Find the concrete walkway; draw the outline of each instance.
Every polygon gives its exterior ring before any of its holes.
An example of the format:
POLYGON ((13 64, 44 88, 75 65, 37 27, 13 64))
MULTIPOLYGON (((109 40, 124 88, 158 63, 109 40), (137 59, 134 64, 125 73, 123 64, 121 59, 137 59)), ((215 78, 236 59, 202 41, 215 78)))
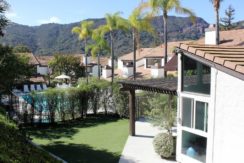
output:
POLYGON ((141 120, 136 122, 136 136, 132 137, 133 136, 129 136, 126 143, 121 156, 119 163, 176 163, 175 161, 171 161, 162 159, 160 156, 155 153, 152 142, 155 135, 156 135, 161 132, 158 128, 153 126, 149 123, 143 120, 141 120))

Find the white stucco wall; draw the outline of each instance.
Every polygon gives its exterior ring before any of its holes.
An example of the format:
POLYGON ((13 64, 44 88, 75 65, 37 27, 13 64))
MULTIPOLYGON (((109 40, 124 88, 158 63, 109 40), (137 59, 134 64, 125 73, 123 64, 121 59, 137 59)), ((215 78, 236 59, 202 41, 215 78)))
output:
POLYGON ((144 65, 144 59, 139 59, 141 60, 136 61, 136 67, 139 67, 144 65))
MULTIPOLYGON (((162 58, 161 65, 163 68, 164 66, 164 58, 162 58)), ((169 60, 169 59, 168 58, 168 60, 169 60)))
MULTIPOLYGON (((87 58, 87 64, 91 63, 91 57, 89 55, 87 58)), ((87 57, 83 56, 83 63, 85 66, 86 62, 86 58, 87 57)))
POLYGON ((122 76, 126 78, 132 76, 133 74, 133 67, 123 67, 122 74, 123 72, 122 76))
POLYGON ((38 65, 37 68, 37 73, 43 75, 47 75, 49 71, 49 68, 47 67, 43 67, 38 65))
MULTIPOLYGON (((111 68, 112 66, 112 59, 110 57, 108 60, 108 64, 111 68)), ((114 65, 116 68, 117 64, 117 60, 114 60, 114 65)))
POLYGON ((146 60, 148 59, 144 58, 143 60, 144 64, 144 69, 147 69, 146 64, 146 60))
POLYGON ((102 77, 106 79, 107 78, 112 76, 112 70, 110 69, 102 69, 102 77))
POLYGON ((205 34, 205 44, 208 45, 216 45, 216 32, 214 31, 206 31, 205 34))
POLYGON ((164 76, 164 69, 162 68, 151 68, 151 77, 154 78, 163 78, 164 76))
POLYGON ((108 60, 108 64, 111 68, 112 66, 112 59, 110 57, 108 60))
POLYGON ((119 59, 118 60, 118 69, 122 70, 123 68, 123 61, 119 59))
POLYGON ((223 72, 218 71, 216 81, 217 81, 216 88, 216 101, 214 133, 214 139, 213 137, 214 142, 213 151, 213 163, 227 163, 234 162, 238 163, 244 162, 244 155, 243 157, 244 151, 244 81, 229 75, 223 72))

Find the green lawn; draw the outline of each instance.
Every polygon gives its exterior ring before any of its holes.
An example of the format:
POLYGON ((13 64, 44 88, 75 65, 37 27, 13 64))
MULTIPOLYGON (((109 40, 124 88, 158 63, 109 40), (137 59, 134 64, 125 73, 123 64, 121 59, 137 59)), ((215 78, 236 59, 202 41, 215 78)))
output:
POLYGON ((110 118, 102 116, 97 117, 90 117, 85 120, 75 122, 71 124, 60 124, 54 127, 48 128, 36 128, 29 130, 29 133, 33 139, 34 143, 41 144, 41 146, 60 157, 69 162, 96 163, 117 163, 121 154, 126 141, 128 136, 128 120, 124 119, 119 119, 111 117, 110 118))

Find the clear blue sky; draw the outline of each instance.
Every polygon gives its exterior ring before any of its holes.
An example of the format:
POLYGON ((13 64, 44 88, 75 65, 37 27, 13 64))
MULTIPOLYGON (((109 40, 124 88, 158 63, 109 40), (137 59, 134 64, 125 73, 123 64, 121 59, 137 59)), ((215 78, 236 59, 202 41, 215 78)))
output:
MULTIPOLYGON (((121 10, 123 18, 124 16, 126 19, 133 9, 138 5, 141 0, 7 0, 11 7, 7 14, 8 18, 12 21, 18 23, 31 26, 43 24, 53 22, 63 24, 71 23, 76 22, 89 18, 102 18, 107 13, 113 13, 121 10)), ((191 9, 195 12, 197 16, 204 18, 208 23, 214 23, 214 12, 212 4, 207 0, 182 0, 182 6, 187 7, 191 9)), ((235 21, 244 20, 244 0, 225 0, 222 4, 220 12, 220 16, 223 17, 224 15, 224 10, 231 4, 236 10, 235 21)), ((171 11, 170 15, 175 15, 175 13, 171 11)))

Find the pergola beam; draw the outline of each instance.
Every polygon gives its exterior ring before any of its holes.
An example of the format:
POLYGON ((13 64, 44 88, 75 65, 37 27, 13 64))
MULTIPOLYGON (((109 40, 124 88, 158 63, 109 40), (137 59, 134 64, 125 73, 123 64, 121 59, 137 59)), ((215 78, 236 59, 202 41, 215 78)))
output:
POLYGON ((128 91, 129 93, 129 126, 129 133, 131 136, 135 136, 135 126, 136 108, 136 104, 135 106, 136 99, 135 90, 142 90, 151 92, 155 92, 159 93, 168 94, 169 96, 169 101, 168 106, 171 107, 172 103, 171 104, 172 98, 172 96, 177 95, 177 80, 176 78, 166 79, 152 79, 146 80, 120 81, 121 86, 120 90, 123 91, 128 91))
POLYGON ((135 90, 133 89, 132 88, 129 92, 129 109, 130 119, 130 123, 129 132, 131 136, 135 136, 135 109, 136 111, 135 102, 135 90))

